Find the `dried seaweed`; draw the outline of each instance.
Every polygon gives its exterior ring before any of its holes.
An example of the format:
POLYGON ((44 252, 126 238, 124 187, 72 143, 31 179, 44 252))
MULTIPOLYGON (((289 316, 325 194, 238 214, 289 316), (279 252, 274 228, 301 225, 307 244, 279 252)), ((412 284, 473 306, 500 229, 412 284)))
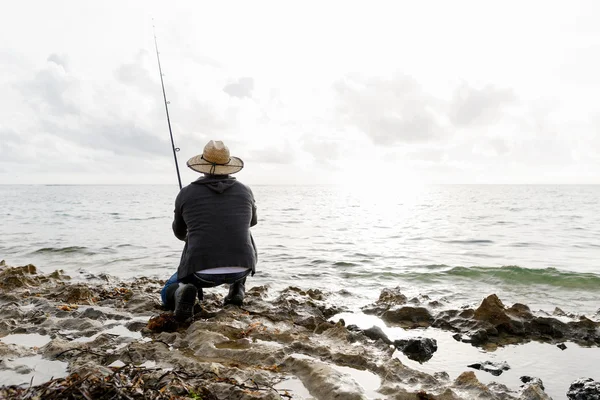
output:
POLYGON ((232 378, 221 377, 211 372, 207 372, 200 374, 191 374, 184 371, 167 371, 136 366, 128 364, 118 368, 114 368, 114 372, 107 376, 98 371, 89 373, 84 376, 74 373, 64 378, 55 379, 40 385, 25 388, 21 386, 14 386, 0 387, 0 399, 14 399, 35 400, 39 399, 56 400, 84 400, 99 399, 140 400, 144 399, 153 400, 199 399, 206 400, 220 400, 207 386, 214 384, 225 384, 237 388, 249 396, 258 395, 262 392, 273 391, 283 398, 292 398, 286 390, 278 390, 267 384, 260 384, 252 380, 241 383, 232 378))

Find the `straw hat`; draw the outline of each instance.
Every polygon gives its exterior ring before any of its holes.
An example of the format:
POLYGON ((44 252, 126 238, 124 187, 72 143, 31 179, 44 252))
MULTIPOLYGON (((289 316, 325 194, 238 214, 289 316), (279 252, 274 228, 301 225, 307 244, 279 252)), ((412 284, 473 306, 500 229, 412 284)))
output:
POLYGON ((187 162, 187 166, 193 170, 199 172, 212 175, 222 175, 233 174, 240 171, 244 166, 243 161, 239 158, 235 157, 231 157, 228 147, 221 141, 216 141, 210 140, 204 148, 203 154, 192 157, 187 162))

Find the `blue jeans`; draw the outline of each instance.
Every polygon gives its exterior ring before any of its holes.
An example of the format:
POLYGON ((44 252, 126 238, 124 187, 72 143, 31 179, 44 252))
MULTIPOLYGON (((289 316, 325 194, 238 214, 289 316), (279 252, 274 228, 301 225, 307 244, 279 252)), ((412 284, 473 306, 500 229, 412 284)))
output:
POLYGON ((232 284, 246 277, 251 273, 251 269, 247 269, 249 270, 236 273, 224 274, 202 274, 201 271, 193 274, 181 280, 177 279, 177 273, 173 274, 165 284, 165 285, 161 291, 161 298, 163 305, 167 305, 166 296, 167 289, 170 285, 182 283, 192 283, 198 288, 206 288, 215 287, 224 284, 232 284))

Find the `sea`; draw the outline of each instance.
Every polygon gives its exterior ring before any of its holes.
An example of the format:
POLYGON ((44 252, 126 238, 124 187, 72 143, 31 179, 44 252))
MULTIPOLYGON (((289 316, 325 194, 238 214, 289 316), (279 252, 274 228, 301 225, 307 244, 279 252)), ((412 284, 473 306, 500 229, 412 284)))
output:
MULTIPOLYGON (((398 288, 409 298, 435 300, 447 309, 479 306, 483 298, 495 292, 507 306, 523 302, 539 315, 570 314, 600 319, 600 186, 474 185, 406 186, 391 179, 387 185, 363 183, 346 186, 252 186, 258 209, 258 224, 251 229, 259 251, 257 273, 247 281, 247 287, 267 285, 273 297, 286 286, 321 290, 329 295, 329 301, 348 310, 337 317, 366 329, 377 324, 393 339, 418 335, 437 339, 439 349, 432 359, 422 365, 396 353, 405 365, 430 373, 445 370, 453 380, 472 363, 488 361, 508 362, 512 369, 497 377, 477 370, 477 378, 485 383, 497 381, 517 391, 523 374, 541 378, 553 399, 564 399, 570 383, 582 376, 600 380, 600 348, 585 348, 569 342, 565 352, 553 345, 534 342, 487 351, 453 340, 450 332, 429 329, 418 332, 389 327, 376 317, 362 314, 360 308, 375 301, 383 288, 398 288)), ((177 185, 0 185, 0 259, 13 266, 33 264, 45 274, 61 268, 75 280, 106 279, 107 275, 123 281, 137 277, 169 278, 177 269, 183 243, 174 237, 171 228, 177 185)), ((226 294, 226 287, 208 289, 226 294)))
MULTIPOLYGON (((258 224, 251 229, 259 251, 257 274, 248 280, 248 286, 269 285, 274 292, 289 285, 343 294, 344 306, 357 309, 376 299, 384 287, 399 287, 409 297, 423 295, 453 307, 477 305, 487 295, 495 293, 508 305, 518 302, 551 313, 557 306, 566 312, 594 315, 600 306, 600 186, 471 185, 407 186, 390 181, 388 186, 363 184, 348 186, 252 186, 258 209, 258 224)), ((106 274, 123 279, 144 276, 166 279, 176 271, 183 244, 172 235, 171 224, 178 187, 171 185, 0 185, 0 257, 9 265, 34 264, 45 273, 60 268, 75 277, 86 278, 106 274)))

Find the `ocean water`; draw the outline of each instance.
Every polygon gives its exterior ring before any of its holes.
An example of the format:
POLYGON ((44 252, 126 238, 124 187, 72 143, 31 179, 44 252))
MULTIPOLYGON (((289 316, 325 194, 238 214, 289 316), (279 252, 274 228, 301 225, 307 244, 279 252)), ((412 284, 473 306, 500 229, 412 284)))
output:
MULTIPOLYGON (((532 309, 552 312, 555 306, 572 313, 595 314, 600 305, 600 186, 538 186, 454 185, 405 187, 391 179, 388 185, 322 186, 253 186, 258 208, 259 224, 252 229, 259 251, 257 274, 248 281, 249 286, 269 284, 274 290, 290 285, 334 291, 344 304, 356 309, 376 299, 382 288, 400 286, 408 296, 425 294, 452 307, 478 304, 484 296, 495 292, 507 304, 518 302, 528 304, 532 309)), ((171 224, 177 187, 172 185, 102 186, 0 185, 0 258, 10 265, 34 264, 44 272, 62 269, 77 278, 105 273, 125 279, 137 276, 168 278, 176 269, 183 245, 172 235, 171 224)))

